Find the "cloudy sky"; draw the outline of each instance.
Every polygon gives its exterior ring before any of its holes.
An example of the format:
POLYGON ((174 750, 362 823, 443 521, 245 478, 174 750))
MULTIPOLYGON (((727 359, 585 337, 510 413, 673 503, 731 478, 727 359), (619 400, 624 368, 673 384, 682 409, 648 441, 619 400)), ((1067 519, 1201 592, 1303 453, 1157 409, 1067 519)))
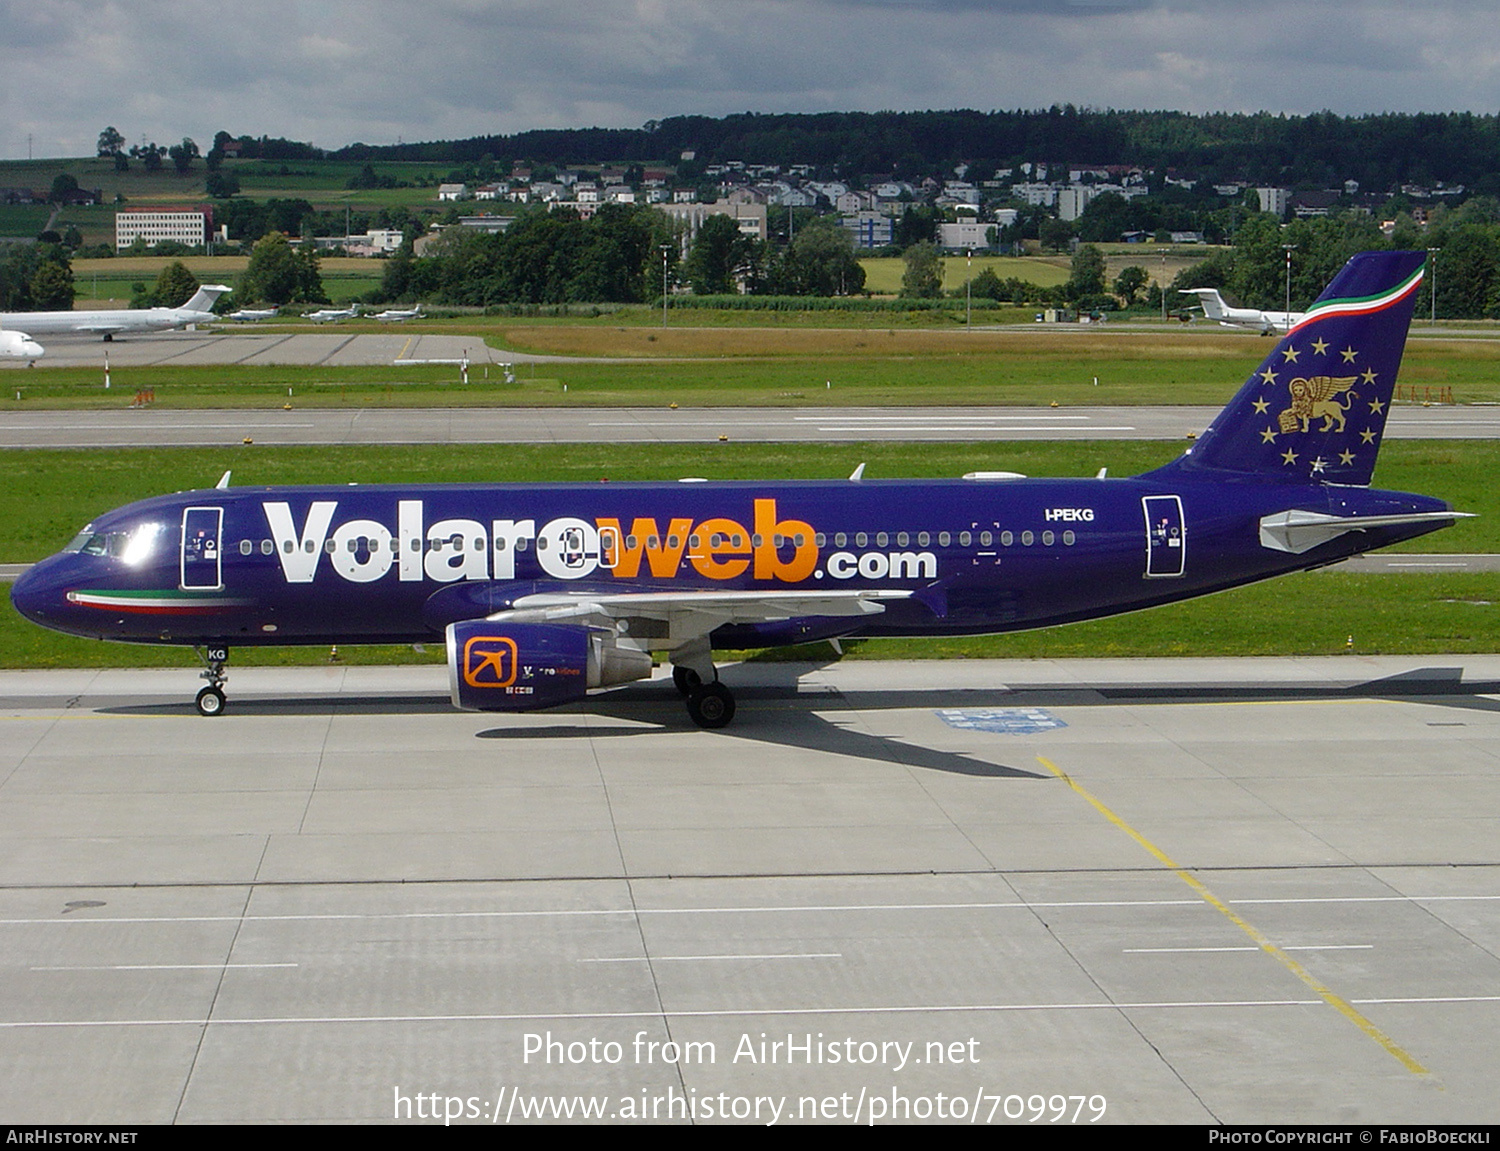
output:
POLYGON ((639 126, 649 120, 690 113, 958 108, 1035 108, 1065 102, 1094 107, 1305 112, 1500 110, 1500 26, 1493 4, 1464 0, 900 0, 329 0, 152 0, 0 0, 0 159, 92 154, 100 129, 115 125, 131 143, 195 138, 205 150, 215 131, 285 136, 325 146, 452 138, 541 127, 639 126))

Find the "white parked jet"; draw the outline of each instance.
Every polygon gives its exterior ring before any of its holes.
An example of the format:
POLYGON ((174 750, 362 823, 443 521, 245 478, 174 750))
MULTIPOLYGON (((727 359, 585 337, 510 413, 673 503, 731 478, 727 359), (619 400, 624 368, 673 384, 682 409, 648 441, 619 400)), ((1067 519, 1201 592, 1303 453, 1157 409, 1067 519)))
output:
POLYGON ((280 312, 277 308, 260 310, 241 309, 229 314, 223 318, 237 322, 255 322, 276 317, 280 312))
POLYGON ((406 310, 396 309, 389 309, 377 314, 374 318, 380 322, 404 322, 409 319, 422 317, 422 311, 420 305, 414 308, 406 310))
POLYGON ((163 331, 218 320, 211 311, 213 303, 231 289, 222 285, 203 285, 186 304, 177 308, 79 310, 0 314, 0 328, 30 335, 45 333, 87 333, 101 335, 106 342, 119 333, 163 331))
POLYGON ((8 358, 17 358, 36 359, 44 355, 44 348, 24 333, 10 330, 0 330, 0 356, 8 358))
POLYGON ((1247 328, 1268 335, 1287 332, 1304 318, 1305 313, 1271 312, 1255 309, 1231 307, 1225 304, 1217 289, 1209 288, 1179 290, 1181 294, 1197 296, 1206 317, 1225 326, 1247 328))
POLYGON ((336 322, 346 318, 356 318, 359 314, 359 306, 356 302, 348 309, 322 309, 308 314, 306 318, 315 323, 336 322))

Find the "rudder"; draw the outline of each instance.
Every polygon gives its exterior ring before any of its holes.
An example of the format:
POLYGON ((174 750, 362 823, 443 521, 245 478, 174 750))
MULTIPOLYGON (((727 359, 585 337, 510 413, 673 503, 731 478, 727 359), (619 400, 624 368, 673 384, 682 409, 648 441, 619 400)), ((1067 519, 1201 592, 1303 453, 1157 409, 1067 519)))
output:
POLYGON ((1391 401, 1425 259, 1423 252, 1366 252, 1352 257, 1298 324, 1285 335, 1191 449, 1161 472, 1231 472, 1269 481, 1367 486, 1370 482, 1391 401))

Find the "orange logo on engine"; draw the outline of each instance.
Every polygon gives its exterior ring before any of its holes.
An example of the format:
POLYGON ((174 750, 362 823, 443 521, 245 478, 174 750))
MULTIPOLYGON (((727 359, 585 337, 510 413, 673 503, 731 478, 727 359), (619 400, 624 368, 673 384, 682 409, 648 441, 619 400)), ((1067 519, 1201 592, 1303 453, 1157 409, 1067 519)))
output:
POLYGON ((465 641, 462 666, 465 683, 474 688, 506 688, 515 683, 518 666, 518 650, 515 641, 506 637, 474 636, 465 641))

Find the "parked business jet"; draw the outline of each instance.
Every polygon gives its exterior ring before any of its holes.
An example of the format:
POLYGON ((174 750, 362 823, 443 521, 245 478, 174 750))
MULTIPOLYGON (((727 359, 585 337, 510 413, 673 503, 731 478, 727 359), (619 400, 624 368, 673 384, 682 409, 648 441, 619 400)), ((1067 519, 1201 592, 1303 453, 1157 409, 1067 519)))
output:
POLYGON ((307 314, 306 318, 315 323, 338 322, 344 319, 357 317, 359 313, 359 306, 357 302, 347 309, 321 309, 307 314))
POLYGON ((1303 321, 1307 313, 1291 312, 1271 312, 1254 309, 1230 307, 1224 302, 1217 289, 1209 288, 1179 290, 1180 294, 1197 296, 1207 318, 1219 322, 1222 326, 1247 328, 1265 335, 1284 333, 1303 321))
POLYGON ((375 319, 380 322, 403 322, 415 318, 420 318, 423 314, 420 305, 412 309, 388 309, 375 315, 375 319))
POLYGON ((101 335, 107 342, 120 333, 164 331, 217 320, 211 309, 217 299, 231 290, 224 285, 202 285, 185 304, 178 308, 114 309, 8 313, 0 314, 0 328, 22 332, 28 335, 77 332, 101 335))
POLYGON ((713 651, 859 636, 962 635, 1042 627, 1151 607, 1326 564, 1451 525, 1459 515, 1444 500, 1369 488, 1422 269, 1422 252, 1356 255, 1188 451, 1172 463, 1134 478, 1029 480, 998 473, 946 481, 884 480, 639 483, 300 487, 211 489, 149 499, 98 517, 64 551, 32 567, 12 587, 16 609, 44 627, 100 639, 194 645, 207 666, 197 704, 205 716, 222 711, 227 653, 233 645, 446 641, 451 697, 459 708, 515 712, 580 700, 591 689, 647 678, 656 652, 666 656, 693 722, 712 729, 730 722, 736 702, 714 668, 713 651))
POLYGON ((227 315, 223 318, 232 321, 241 323, 248 322, 256 322, 277 317, 280 309, 272 308, 270 309, 240 309, 227 315))
POLYGON ((43 347, 24 333, 11 330, 0 330, 0 356, 8 358, 23 358, 33 360, 39 358, 45 354, 43 347))

